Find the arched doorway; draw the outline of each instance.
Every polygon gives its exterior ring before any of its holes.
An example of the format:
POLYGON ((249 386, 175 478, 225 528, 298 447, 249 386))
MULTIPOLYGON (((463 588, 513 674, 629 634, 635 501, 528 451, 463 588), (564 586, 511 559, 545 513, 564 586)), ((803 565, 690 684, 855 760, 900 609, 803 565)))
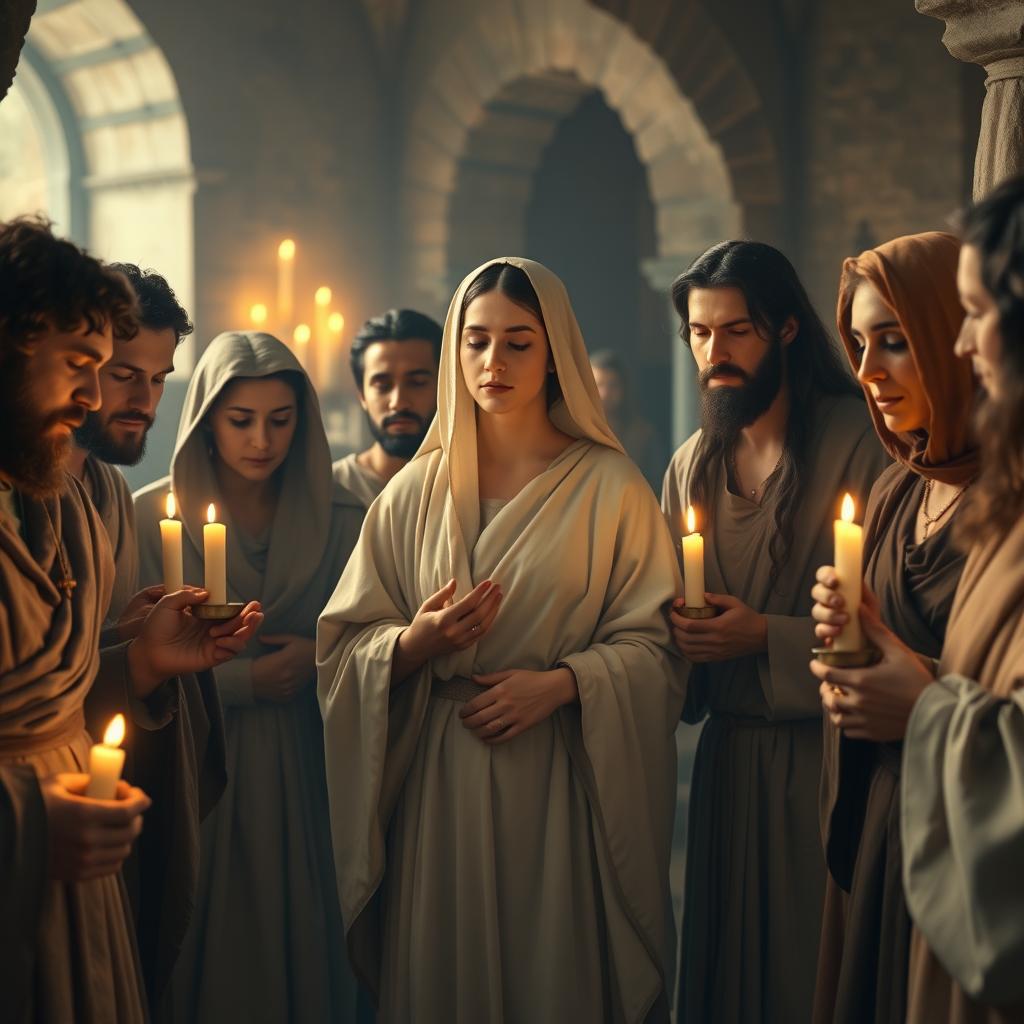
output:
MULTIPOLYGON (((645 175, 655 223, 655 249, 640 268, 650 288, 663 297, 674 275, 711 242, 739 233, 742 213, 733 193, 731 169, 722 151, 658 54, 623 22, 581 0, 541 6, 519 0, 468 23, 448 52, 439 55, 410 115, 403 178, 404 214, 412 232, 407 275, 416 300, 435 307, 446 304, 465 267, 468 250, 494 255, 524 244, 525 214, 543 155, 559 126, 587 94, 597 91, 630 135, 645 175)), ((679 444, 697 421, 691 369, 675 338, 665 298, 663 328, 666 348, 672 352, 671 441, 679 444)))

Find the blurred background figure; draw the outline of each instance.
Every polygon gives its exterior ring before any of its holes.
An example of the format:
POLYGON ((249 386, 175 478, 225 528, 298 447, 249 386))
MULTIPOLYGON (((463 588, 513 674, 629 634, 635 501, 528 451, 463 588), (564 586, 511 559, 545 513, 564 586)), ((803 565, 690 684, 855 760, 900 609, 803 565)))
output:
POLYGON ((658 491, 668 463, 668 445, 651 421, 637 411, 629 374, 624 361, 612 351, 605 349, 594 352, 591 356, 591 366, 606 416, 616 435, 622 443, 627 453, 639 467, 653 488, 658 491))

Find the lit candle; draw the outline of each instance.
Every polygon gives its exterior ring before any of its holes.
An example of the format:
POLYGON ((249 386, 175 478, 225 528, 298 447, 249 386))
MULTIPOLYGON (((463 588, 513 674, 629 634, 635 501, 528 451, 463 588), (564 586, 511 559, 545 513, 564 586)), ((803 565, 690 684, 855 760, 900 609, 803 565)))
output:
POLYGON ((845 599, 845 610, 849 617, 847 624, 843 626, 839 635, 834 638, 832 649, 839 652, 861 651, 864 647, 861 625, 858 613, 862 597, 862 572, 863 530, 861 526, 853 522, 855 511, 853 499, 849 493, 842 500, 841 518, 835 521, 835 553, 834 564, 838 581, 838 591, 845 599))
POLYGON ((162 545, 163 579, 166 594, 182 590, 183 584, 182 523, 175 518, 176 509, 174 496, 169 491, 166 501, 166 518, 159 522, 162 545))
POLYGON ((294 270, 296 251, 296 242, 289 238, 282 241, 278 247, 277 318, 281 333, 286 336, 293 322, 294 308, 294 270))
POLYGON ((207 523, 204 527, 204 547, 205 589, 209 592, 208 602, 212 605, 222 605, 227 603, 226 577, 226 528, 224 524, 217 523, 215 506, 211 503, 208 507, 207 523))
POLYGON ((321 388, 328 391, 337 388, 340 382, 339 373, 342 365, 341 354, 341 337, 345 322, 343 315, 337 311, 331 311, 327 318, 327 343, 322 347, 321 368, 321 388))
POLYGON ((125 736, 125 720, 123 714, 116 714, 106 729, 102 744, 96 744, 91 747, 89 761, 89 782, 84 795, 91 798, 109 800, 116 798, 117 784, 122 772, 125 758, 125 751, 119 747, 125 736))
POLYGON ((300 364, 307 373, 309 372, 309 344, 311 337, 311 330, 308 324, 302 323, 295 327, 292 336, 294 352, 300 364))
POLYGON ((256 303, 250 307, 250 318, 254 326, 260 329, 265 328, 268 318, 268 310, 266 305, 262 303, 256 303))
POLYGON ((682 538, 684 581, 684 595, 685 605, 692 608, 705 607, 704 552, 704 544, 702 535, 696 531, 696 521, 694 508, 691 504, 687 511, 687 523, 688 535, 682 538))
POLYGON ((332 299, 332 290, 326 286, 321 286, 316 291, 314 297, 315 312, 313 336, 313 345, 311 349, 311 365, 308 371, 313 379, 314 386, 321 390, 327 389, 331 372, 331 337, 329 327, 330 306, 332 299))

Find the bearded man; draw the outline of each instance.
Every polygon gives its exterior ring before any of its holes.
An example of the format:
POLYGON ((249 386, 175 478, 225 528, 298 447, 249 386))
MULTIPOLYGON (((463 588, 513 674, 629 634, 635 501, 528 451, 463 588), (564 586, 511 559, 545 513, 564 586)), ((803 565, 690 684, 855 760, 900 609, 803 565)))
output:
POLYGON ((415 455, 437 410, 437 379, 443 331, 439 324, 424 314, 408 309, 393 309, 366 322, 353 340, 349 362, 374 443, 370 448, 347 456, 334 464, 334 477, 368 509, 387 482, 415 455))
POLYGON ((165 597, 154 606, 134 639, 101 652, 98 638, 111 593, 114 569, 107 535, 81 485, 67 471, 72 433, 100 403, 99 368, 110 358, 114 334, 129 338, 137 328, 136 301, 126 280, 72 245, 54 238, 46 222, 22 218, 0 226, 0 482, 0 835, 0 981, 5 1019, 47 1022, 140 1022, 148 1018, 129 906, 120 868, 141 828, 140 815, 150 803, 145 793, 122 782, 115 801, 84 796, 92 741, 86 719, 105 721, 115 709, 129 718, 129 736, 163 728, 179 716, 179 676, 224 663, 245 646, 263 617, 254 603, 229 622, 211 629, 187 611, 208 596, 191 588, 165 597))
POLYGON ((851 492, 862 510, 872 484, 888 461, 877 440, 866 407, 788 259, 761 242, 731 241, 718 244, 699 257, 673 284, 672 298, 699 372, 703 425, 674 455, 663 485, 663 507, 675 536, 685 534, 686 509, 693 504, 705 542, 706 603, 718 611, 714 618, 686 618, 681 598, 670 612, 675 642, 690 665, 685 721, 704 723, 696 756, 691 791, 677 1016, 681 1020, 727 1024, 808 1020, 811 1014, 825 877, 817 808, 822 750, 820 699, 806 660, 814 639, 810 592, 817 568, 832 558, 832 524, 843 492, 851 492))
POLYGON ((103 645, 129 638, 155 594, 149 593, 132 602, 138 583, 138 561, 133 500, 126 480, 116 466, 135 466, 142 460, 168 375, 173 372, 176 347, 194 330, 191 321, 166 280, 158 274, 128 263, 109 264, 109 268, 127 278, 138 302, 138 331, 132 338, 114 336, 112 357, 100 370, 101 408, 87 412, 83 424, 76 429, 68 468, 81 482, 101 517, 113 549, 116 575, 103 645))

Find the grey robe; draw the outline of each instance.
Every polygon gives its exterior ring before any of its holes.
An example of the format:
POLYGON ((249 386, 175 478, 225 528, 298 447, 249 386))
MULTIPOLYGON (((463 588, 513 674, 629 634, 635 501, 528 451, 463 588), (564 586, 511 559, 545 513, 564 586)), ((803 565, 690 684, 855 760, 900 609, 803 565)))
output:
MULTIPOLYGON (((251 681, 253 660, 271 651, 256 638, 240 658, 213 671, 224 710, 228 783, 217 809, 203 822, 196 908, 172 982, 171 1016, 178 1021, 269 1020, 315 1022, 353 1019, 356 984, 347 966, 332 862, 323 757, 322 727, 310 666, 310 686, 286 704, 256 700, 251 681)), ((207 503, 214 501, 227 528, 228 600, 260 599, 266 617, 263 634, 291 633, 313 638, 318 617, 348 559, 365 513, 361 505, 332 480, 329 451, 313 389, 292 354, 271 335, 223 334, 208 347, 194 372, 184 406, 170 475, 136 495, 142 584, 159 583, 162 573, 159 527, 166 494, 172 486, 182 514, 185 582, 203 583, 202 530, 207 503), (201 422, 223 388, 235 377, 261 377, 285 371, 301 375, 302 407, 299 425, 281 472, 280 500, 268 535, 248 539, 232 521, 219 494, 201 422)))
POLYGON ((333 478, 361 502, 366 509, 370 506, 388 482, 372 471, 360 465, 357 459, 358 453, 352 453, 333 463, 333 478))
MULTIPOLYGON (((818 566, 833 561, 833 522, 838 501, 846 490, 857 496, 861 510, 876 477, 888 463, 860 398, 823 398, 816 409, 803 413, 815 416, 814 444, 790 554, 774 587, 770 584, 773 488, 770 481, 760 506, 728 490, 724 465, 712 477, 713 507, 701 511, 704 523, 706 590, 736 596, 768 618, 768 650, 766 654, 692 666, 684 721, 697 722, 707 716, 697 751, 691 793, 677 1014, 682 1021, 744 1024, 809 1020, 813 998, 825 876, 818 823, 818 790, 821 770, 822 732, 818 683, 807 668, 814 639, 810 592, 818 566)), ((676 539, 683 534, 689 474, 698 438, 695 434, 676 452, 665 479, 662 505, 676 539)))

